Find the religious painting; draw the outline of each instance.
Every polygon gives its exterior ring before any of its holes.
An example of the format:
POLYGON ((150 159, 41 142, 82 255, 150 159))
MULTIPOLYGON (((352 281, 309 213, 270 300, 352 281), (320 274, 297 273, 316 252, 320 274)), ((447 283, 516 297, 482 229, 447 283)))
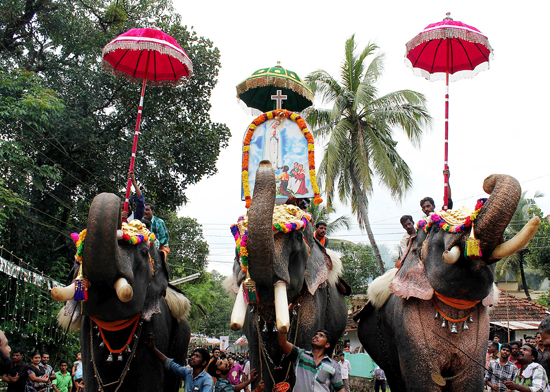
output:
MULTIPOLYGON (((311 198, 315 197, 310 175, 308 156, 308 141, 297 123, 289 118, 283 117, 275 117, 258 124, 249 142, 248 177, 248 183, 251 197, 253 197, 256 171, 261 160, 266 160, 270 161, 275 172, 277 189, 276 198, 286 200, 290 195, 300 198, 311 198)), ((243 187, 241 187, 242 200, 245 200, 245 193, 243 187)))

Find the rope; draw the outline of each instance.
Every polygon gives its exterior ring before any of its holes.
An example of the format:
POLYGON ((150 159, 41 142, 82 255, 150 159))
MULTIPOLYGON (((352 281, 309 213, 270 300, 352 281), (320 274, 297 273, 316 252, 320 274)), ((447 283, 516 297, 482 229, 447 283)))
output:
POLYGON ((478 300, 474 301, 464 300, 458 299, 446 296, 435 291, 435 294, 439 300, 440 300, 444 303, 454 308, 461 309, 470 309, 472 308, 480 302, 482 301, 478 300))
POLYGON ((471 308, 469 313, 464 317, 460 319, 453 319, 444 314, 442 310, 439 307, 433 298, 432 297, 432 301, 434 305, 437 310, 442 316, 443 318, 452 323, 458 323, 466 321, 471 314, 472 314, 473 308, 471 308))
POLYGON ((98 325, 102 339, 105 344, 107 348, 110 352, 115 354, 123 352, 124 350, 130 343, 136 330, 141 313, 136 316, 130 319, 111 322, 106 322, 94 317, 89 318, 98 325), (119 349, 113 349, 110 345, 104 334, 104 330, 111 331, 119 331, 128 327, 132 325, 133 323, 133 328, 129 335, 127 342, 119 349))

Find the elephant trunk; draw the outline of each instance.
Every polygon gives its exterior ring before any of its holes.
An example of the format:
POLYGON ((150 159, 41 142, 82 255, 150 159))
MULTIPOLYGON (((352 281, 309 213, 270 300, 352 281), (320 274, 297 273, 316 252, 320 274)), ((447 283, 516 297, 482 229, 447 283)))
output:
POLYGON ((271 287, 273 284, 273 275, 272 262, 274 255, 273 214, 276 192, 275 173, 269 161, 261 161, 257 170, 252 202, 248 212, 248 226, 247 249, 249 257, 249 272, 253 280, 261 287, 271 287))
POLYGON ((491 175, 485 179, 483 186, 485 192, 489 193, 490 197, 485 203, 478 218, 475 222, 475 235, 481 242, 481 249, 484 259, 489 263, 496 261, 488 258, 497 246, 503 242, 502 236, 516 209, 521 195, 521 188, 519 183, 515 178, 505 175, 491 175))
POLYGON ((120 198, 113 194, 103 193, 95 197, 90 208, 87 226, 87 230, 82 257, 83 274, 92 284, 99 283, 114 287, 116 281, 123 277, 132 281, 131 270, 126 269, 122 271, 118 246, 117 235, 117 230, 121 227, 120 198))

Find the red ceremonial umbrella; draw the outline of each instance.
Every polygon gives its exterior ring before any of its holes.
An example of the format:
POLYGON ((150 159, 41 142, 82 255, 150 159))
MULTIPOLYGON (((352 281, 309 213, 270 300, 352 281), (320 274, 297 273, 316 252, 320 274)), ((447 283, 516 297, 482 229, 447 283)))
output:
MULTIPOLYGON (((141 82, 142 86, 134 137, 129 171, 133 171, 137 147, 137 143, 144 100, 145 86, 177 86, 187 77, 193 75, 193 66, 185 51, 179 45, 174 38, 159 30, 147 28, 142 29, 136 28, 128 31, 115 38, 104 47, 102 52, 103 58, 101 66, 114 75, 124 77, 131 82, 141 82)), ((131 179, 128 179, 124 210, 127 211, 131 187, 131 179)))
MULTIPOLYGON (((476 28, 450 18, 450 12, 443 21, 428 25, 425 29, 406 44, 406 62, 413 70, 416 76, 422 76, 430 81, 446 79, 445 110, 445 148, 444 169, 448 171, 448 125, 449 103, 449 81, 454 81, 464 78, 472 78, 480 72, 489 68, 489 61, 493 55, 493 50, 488 41, 487 37, 476 28)), ((448 199, 448 176, 445 174, 444 203, 444 209, 447 209, 448 199)))

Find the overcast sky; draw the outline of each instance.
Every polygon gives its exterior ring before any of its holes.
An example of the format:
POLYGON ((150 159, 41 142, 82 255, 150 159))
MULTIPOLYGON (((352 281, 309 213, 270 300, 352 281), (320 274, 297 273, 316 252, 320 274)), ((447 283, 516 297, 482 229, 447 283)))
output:
MULTIPOLYGON (((428 82, 417 76, 404 63, 405 44, 430 23, 441 21, 449 11, 454 19, 476 27, 489 38, 495 53, 489 70, 478 74, 475 78, 457 81, 450 85, 450 114, 449 161, 452 191, 455 208, 463 205, 473 209, 476 199, 485 195, 482 189, 483 179, 493 173, 506 173, 517 178, 530 196, 536 189, 547 195, 537 201, 545 213, 550 213, 550 167, 548 157, 549 126, 545 116, 548 112, 550 79, 548 75, 549 57, 547 20, 550 9, 549 1, 506 2, 488 1, 280 1, 267 3, 255 1, 174 1, 176 9, 183 16, 183 23, 193 27, 198 34, 212 40, 221 53, 221 68, 217 85, 213 92, 211 116, 213 121, 226 123, 232 134, 228 147, 222 151, 216 165, 219 173, 188 189, 189 204, 181 208, 180 214, 197 218, 202 225, 211 253, 209 267, 226 275, 231 273, 235 244, 228 227, 246 210, 240 198, 241 153, 243 134, 254 117, 245 113, 237 103, 235 86, 258 69, 276 65, 277 61, 303 78, 314 70, 323 69, 338 79, 346 40, 354 33, 360 49, 370 42, 376 43, 385 55, 385 71, 378 85, 380 95, 402 89, 412 89, 427 96, 429 110, 434 119, 432 128, 425 133, 420 148, 413 147, 399 129, 394 130, 399 152, 412 169, 414 184, 401 203, 394 201, 384 189, 377 187, 370 199, 370 219, 378 243, 395 248, 404 232, 399 223, 399 216, 410 214, 417 220, 422 217, 418 200, 430 194, 440 207, 443 196, 444 82, 428 82)), ((366 234, 360 231, 353 216, 353 229, 334 236, 357 242, 367 242, 366 234)), ((316 165, 320 163, 324 147, 322 141, 316 140, 316 165)), ((337 215, 352 214, 349 208, 338 204, 337 215)), ((186 42, 179 42, 185 50, 186 42)))

